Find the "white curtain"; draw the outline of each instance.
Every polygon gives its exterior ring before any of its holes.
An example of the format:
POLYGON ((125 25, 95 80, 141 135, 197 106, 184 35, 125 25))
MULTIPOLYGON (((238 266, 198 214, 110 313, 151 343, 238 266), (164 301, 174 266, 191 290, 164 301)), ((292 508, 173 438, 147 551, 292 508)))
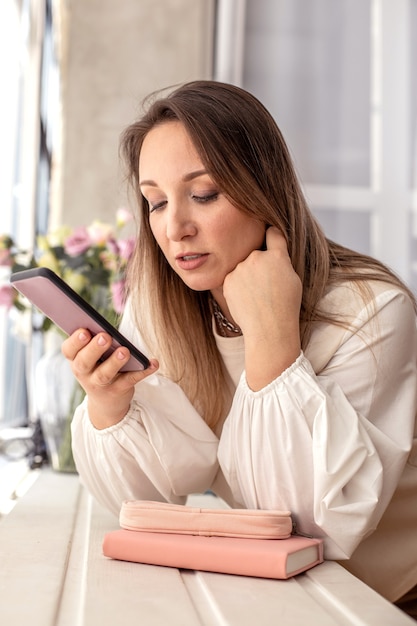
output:
POLYGON ((312 209, 329 237, 360 251, 374 255, 391 266, 415 289, 417 285, 417 235, 416 166, 417 82, 416 78, 417 30, 417 0, 244 0, 219 0, 216 64, 216 78, 239 84, 256 95, 272 113, 286 137, 312 209))

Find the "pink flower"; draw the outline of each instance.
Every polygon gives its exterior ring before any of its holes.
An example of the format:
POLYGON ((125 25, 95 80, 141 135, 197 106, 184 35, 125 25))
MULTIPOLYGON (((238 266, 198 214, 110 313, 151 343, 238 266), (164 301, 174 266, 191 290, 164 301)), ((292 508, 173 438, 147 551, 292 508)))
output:
POLYGON ((100 221, 96 219, 87 229, 89 236, 91 240, 94 245, 105 245, 113 236, 113 227, 109 224, 100 221))
POLYGON ((110 237, 106 244, 108 249, 113 255, 117 256, 119 253, 119 246, 117 241, 114 237, 110 237))
POLYGON ((13 260, 9 249, 0 249, 0 266, 10 266, 13 264, 13 260))
POLYGON ((0 306, 4 306, 8 309, 10 309, 13 305, 15 295, 15 291, 13 287, 9 285, 2 285, 4 286, 0 286, 0 306))
POLYGON ((65 252, 69 255, 74 257, 84 253, 90 247, 92 242, 86 227, 80 227, 75 229, 72 235, 71 235, 65 240, 64 245, 65 252))
POLYGON ((130 210, 124 207, 121 207, 117 210, 116 215, 116 221, 118 228, 121 228, 133 220, 133 216, 130 210))
POLYGON ((119 280, 112 283, 111 288, 113 307, 117 314, 121 314, 123 312, 124 308, 126 294, 125 289, 125 280, 119 280))
POLYGON ((135 247, 136 237, 128 237, 130 238, 120 240, 118 243, 120 257, 124 260, 128 261, 133 253, 135 247))

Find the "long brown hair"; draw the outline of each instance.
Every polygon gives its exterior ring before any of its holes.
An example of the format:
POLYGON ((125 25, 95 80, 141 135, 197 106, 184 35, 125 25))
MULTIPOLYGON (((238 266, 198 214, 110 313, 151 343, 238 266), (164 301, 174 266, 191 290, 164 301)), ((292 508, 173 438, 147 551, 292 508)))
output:
POLYGON ((138 327, 161 364, 161 370, 180 385, 212 429, 227 409, 227 393, 223 365, 213 336, 208 292, 196 292, 187 287, 170 267, 155 241, 149 225, 149 207, 139 188, 139 157, 144 138, 154 126, 171 121, 178 121, 183 124, 212 179, 233 204, 249 215, 269 225, 278 227, 286 238, 291 261, 303 284, 303 292, 300 316, 301 339, 303 348, 308 342, 315 321, 344 323, 342 319, 331 318, 317 307, 330 283, 347 280, 359 282, 366 298, 366 280, 388 281, 406 291, 414 301, 412 294, 390 270, 373 258, 354 252, 327 239, 308 207, 283 136, 271 115, 254 96, 235 86, 213 81, 195 81, 184 85, 163 96, 156 94, 146 101, 147 110, 139 121, 132 124, 124 131, 121 141, 121 153, 127 165, 127 176, 135 192, 140 211, 138 239, 135 253, 129 269, 128 284, 138 327))

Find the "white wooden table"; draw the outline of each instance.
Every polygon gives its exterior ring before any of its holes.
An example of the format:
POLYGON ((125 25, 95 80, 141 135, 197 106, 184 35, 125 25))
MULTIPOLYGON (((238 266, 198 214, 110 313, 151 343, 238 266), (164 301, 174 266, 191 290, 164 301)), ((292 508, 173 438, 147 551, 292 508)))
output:
POLYGON ((118 520, 94 503, 79 484, 78 476, 61 474, 42 469, 37 480, 16 506, 0 523, 0 625, 10 626, 115 626, 133 624, 144 626, 227 626, 315 625, 328 626, 337 624, 404 626, 416 623, 334 562, 326 562, 301 575, 287 581, 279 581, 183 570, 115 561, 103 557, 101 548, 104 532, 118 528, 118 520))

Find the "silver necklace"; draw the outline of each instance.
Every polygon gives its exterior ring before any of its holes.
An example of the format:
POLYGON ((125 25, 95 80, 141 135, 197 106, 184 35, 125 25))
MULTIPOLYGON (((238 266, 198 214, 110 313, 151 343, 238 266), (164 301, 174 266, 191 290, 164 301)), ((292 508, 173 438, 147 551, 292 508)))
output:
POLYGON ((218 327, 223 337, 227 337, 227 331, 237 334, 243 334, 239 326, 235 325, 226 318, 222 312, 218 304, 215 299, 212 299, 213 309, 213 313, 217 322, 218 327))

